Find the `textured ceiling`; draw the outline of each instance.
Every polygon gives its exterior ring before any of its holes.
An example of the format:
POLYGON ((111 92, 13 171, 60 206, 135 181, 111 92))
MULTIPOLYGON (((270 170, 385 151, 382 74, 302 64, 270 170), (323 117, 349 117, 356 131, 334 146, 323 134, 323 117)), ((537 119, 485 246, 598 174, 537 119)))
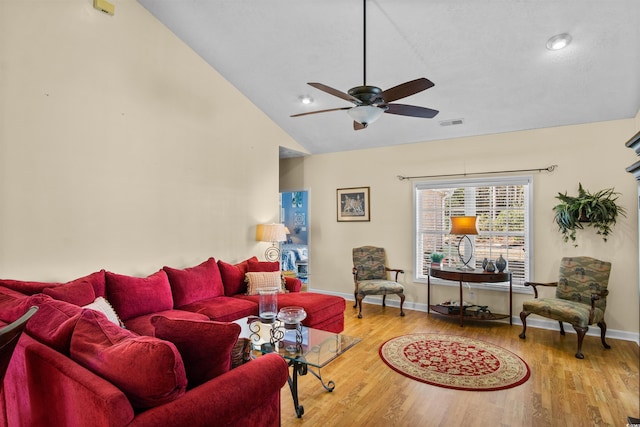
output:
POLYGON ((423 76, 435 83, 435 87, 397 102, 431 108, 441 111, 433 120, 385 114, 365 130, 354 131, 351 118, 343 110, 294 118, 290 114, 347 106, 351 103, 308 86, 306 82, 319 82, 344 92, 363 83, 363 4, 361 0, 138 0, 145 7, 301 145, 314 154, 619 119, 634 118, 640 107, 640 0, 368 0, 367 5, 367 84, 385 89, 423 76), (551 51, 544 46, 552 35, 569 32, 574 40, 565 50, 551 51), (315 100, 309 105, 302 105, 299 99, 307 94, 315 100), (443 126, 441 122, 462 119, 462 124, 443 126))

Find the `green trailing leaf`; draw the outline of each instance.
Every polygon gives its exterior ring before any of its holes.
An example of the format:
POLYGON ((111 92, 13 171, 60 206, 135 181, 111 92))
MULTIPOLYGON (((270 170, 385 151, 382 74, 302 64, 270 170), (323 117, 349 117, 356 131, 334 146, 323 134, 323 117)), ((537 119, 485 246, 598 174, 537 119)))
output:
POLYGON ((626 216, 626 209, 616 204, 619 194, 612 188, 601 190, 592 194, 579 183, 578 196, 571 196, 559 192, 556 198, 561 202, 553 208, 555 215, 554 219, 565 242, 572 241, 576 247, 576 231, 583 228, 583 224, 593 227, 602 238, 606 242, 619 215, 626 216))

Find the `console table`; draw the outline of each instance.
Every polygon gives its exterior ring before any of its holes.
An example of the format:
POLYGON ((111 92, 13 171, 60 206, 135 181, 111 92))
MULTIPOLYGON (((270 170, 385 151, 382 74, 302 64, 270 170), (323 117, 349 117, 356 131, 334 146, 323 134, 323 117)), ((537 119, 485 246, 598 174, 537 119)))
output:
POLYGON ((508 318, 511 325, 512 323, 512 276, 509 271, 492 273, 481 270, 459 270, 452 268, 444 268, 431 267, 429 271, 427 292, 428 294, 428 314, 432 310, 438 314, 452 316, 459 316, 460 326, 463 326, 463 320, 466 318, 477 320, 496 320, 508 318), (489 313, 483 316, 474 316, 466 313, 463 306, 463 282, 482 283, 494 283, 509 282, 509 315, 489 313), (445 307, 435 305, 431 305, 430 298, 431 277, 439 278, 446 280, 459 282, 460 306, 457 313, 452 313, 445 307))

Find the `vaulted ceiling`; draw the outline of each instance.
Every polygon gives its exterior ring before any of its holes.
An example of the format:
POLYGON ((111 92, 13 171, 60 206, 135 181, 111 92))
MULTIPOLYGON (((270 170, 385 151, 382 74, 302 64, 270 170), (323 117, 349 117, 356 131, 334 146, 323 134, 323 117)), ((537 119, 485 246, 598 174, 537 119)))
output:
POLYGON ((436 86, 397 102, 440 110, 436 117, 428 119, 386 114, 363 130, 353 131, 353 121, 344 110, 291 118, 296 113, 351 106, 349 102, 309 86, 306 82, 319 82, 343 92, 363 84, 363 0, 137 0, 302 146, 314 154, 559 126, 631 118, 640 110, 640 0, 367 0, 366 83, 384 89, 421 77, 429 78, 436 86), (550 50, 545 46, 550 36, 569 32, 573 41, 563 50, 550 50), (314 100, 307 106, 300 101, 307 95, 314 100))

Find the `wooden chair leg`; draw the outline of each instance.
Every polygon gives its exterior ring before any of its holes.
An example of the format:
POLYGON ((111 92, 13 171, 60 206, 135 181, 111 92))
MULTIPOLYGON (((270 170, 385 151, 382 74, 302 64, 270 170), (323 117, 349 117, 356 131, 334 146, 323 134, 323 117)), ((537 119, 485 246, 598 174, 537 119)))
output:
POLYGON ((358 291, 354 292, 354 304, 353 308, 356 308, 358 303, 357 300, 357 292, 358 291))
POLYGON ((386 298, 386 294, 383 294, 382 303, 382 307, 385 307, 386 306, 385 302, 386 298))
POLYGON ((405 295, 402 293, 399 294, 400 300, 400 315, 401 317, 405 316, 405 314, 403 310, 403 306, 405 299, 405 295))
POLYGON ((561 335, 565 336, 565 332, 564 328, 563 323, 562 321, 559 321, 560 331, 561 335))
POLYGON ((597 323, 601 330, 601 341, 605 349, 609 349, 612 347, 606 343, 605 339, 606 329, 607 329, 606 324, 604 321, 597 323))
POLYGON ((357 303, 359 307, 359 309, 358 318, 362 318, 362 301, 364 297, 363 295, 357 295, 357 303))
POLYGON ((525 339, 526 337, 526 327, 527 329, 526 322, 526 317, 531 313, 524 311, 523 310, 520 314, 521 322, 522 320, 523 329, 519 336, 521 339, 525 339))
POLYGON ((574 325, 572 325, 576 332, 578 337, 578 349, 576 355, 575 353, 575 357, 579 359, 583 359, 584 357, 583 353, 582 352, 582 346, 583 340, 588 330, 588 327, 581 327, 574 325))

